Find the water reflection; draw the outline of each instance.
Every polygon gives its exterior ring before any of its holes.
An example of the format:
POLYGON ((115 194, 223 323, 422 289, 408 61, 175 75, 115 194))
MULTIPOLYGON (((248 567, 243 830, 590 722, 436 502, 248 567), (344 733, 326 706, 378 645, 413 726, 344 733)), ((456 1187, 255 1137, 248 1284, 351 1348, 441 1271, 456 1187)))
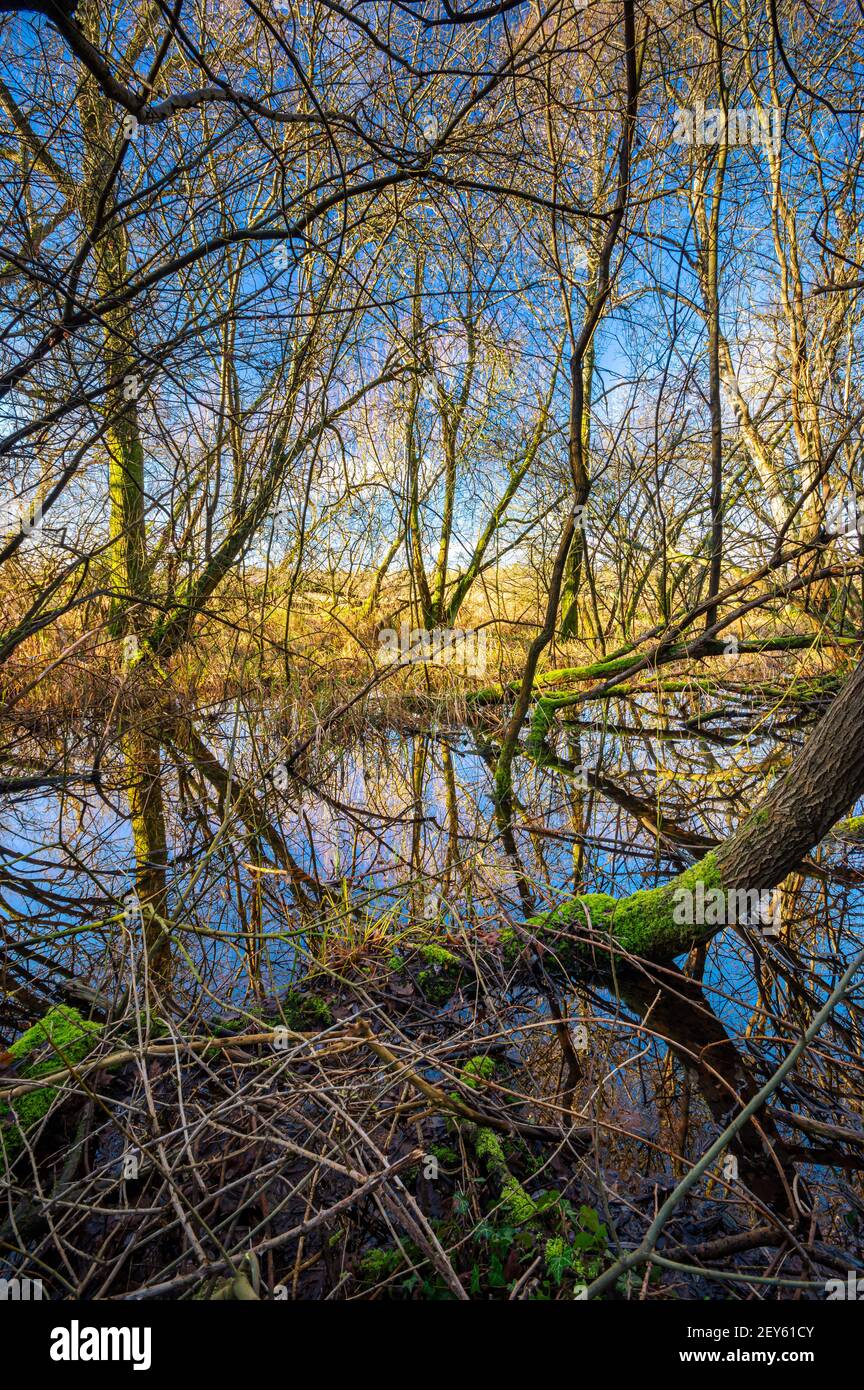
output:
MULTIPOLYGON (((473 1048, 485 1038, 517 1064, 541 1125, 552 1115, 575 1126, 603 1116, 596 1143, 608 1176, 628 1168, 627 1196, 674 1181, 768 1076, 815 1014, 864 936, 863 847, 827 841, 786 885, 782 935, 774 941, 732 926, 677 966, 592 973, 565 982, 550 976, 541 955, 528 957, 518 979, 483 967, 465 994, 419 1002, 394 968, 406 933, 421 931, 470 954, 496 942, 497 929, 578 891, 626 892, 662 882, 730 832, 792 755, 808 721, 731 694, 722 702, 688 692, 609 703, 560 728, 548 745, 523 747, 515 769, 513 838, 504 838, 492 814, 492 776, 498 726, 489 711, 472 722, 393 728, 377 717, 355 725, 340 745, 322 742, 291 763, 300 728, 296 711, 231 704, 195 719, 166 718, 146 731, 159 745, 158 797, 164 824, 164 919, 170 936, 166 1004, 189 1017, 258 1009, 310 969, 347 1013, 375 998, 403 1028, 470 1028, 473 1048)), ((96 1000, 103 1012, 118 1012, 145 966, 141 924, 127 909, 150 869, 130 821, 128 745, 94 728, 32 733, 32 767, 51 768, 52 785, 23 786, 32 768, 9 768, 0 829, 3 912, 1 1032, 9 1039, 50 999, 96 1000)), ((752 1204, 797 1228, 815 1206, 838 1214, 850 1203, 844 1171, 859 1166, 861 1017, 851 1002, 838 1011, 824 1047, 814 1048, 732 1148, 752 1204)))

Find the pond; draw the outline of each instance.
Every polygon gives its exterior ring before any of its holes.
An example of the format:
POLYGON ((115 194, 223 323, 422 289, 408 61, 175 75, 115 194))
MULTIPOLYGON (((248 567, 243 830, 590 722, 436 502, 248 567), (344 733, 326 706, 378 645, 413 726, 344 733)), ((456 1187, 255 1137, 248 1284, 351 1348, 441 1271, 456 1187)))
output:
MULTIPOLYGON (((217 786, 167 737, 161 748, 161 788, 166 826, 169 913, 178 947, 175 982, 187 998, 237 999, 283 988, 304 964, 309 904, 313 903, 318 950, 362 952, 362 937, 397 936, 412 919, 446 932, 489 929, 522 918, 528 901, 535 912, 582 891, 621 894, 662 883, 727 835, 791 758, 812 715, 756 707, 732 689, 718 711, 716 695, 647 696, 604 704, 561 728, 541 758, 519 757, 515 787, 518 810, 513 845, 506 848, 494 816, 491 794, 495 741, 487 720, 452 726, 435 713, 394 730, 373 719, 344 743, 311 749, 287 779, 277 772, 294 743, 284 709, 246 709, 239 703, 205 712, 197 727, 225 778, 217 786), (252 797, 271 831, 269 844, 244 807, 252 797)), ((135 859, 123 765, 116 747, 100 747, 98 730, 65 729, 33 736, 33 763, 63 768, 65 787, 6 794, 0 819, 6 954, 11 969, 31 986, 45 979, 53 965, 106 989, 117 978, 117 952, 136 945, 117 929, 135 896, 135 859)), ((815 877, 803 879, 795 900, 794 941, 820 971, 840 969, 858 943, 864 904, 854 845, 828 841, 815 877)), ((705 980, 725 979, 738 1022, 758 997, 759 981, 731 933, 723 933, 710 949, 705 980)))

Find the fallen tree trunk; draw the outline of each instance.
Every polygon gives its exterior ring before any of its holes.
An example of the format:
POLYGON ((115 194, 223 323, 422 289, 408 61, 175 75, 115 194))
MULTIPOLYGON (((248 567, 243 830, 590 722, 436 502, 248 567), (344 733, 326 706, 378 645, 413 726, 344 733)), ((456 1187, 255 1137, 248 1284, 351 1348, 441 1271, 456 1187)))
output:
MULTIPOLYGON (((635 645, 604 659, 579 666, 555 669, 536 674, 533 683, 534 690, 548 692, 549 698, 585 698, 584 693, 570 690, 549 690, 549 688, 566 684, 602 680, 621 673, 630 673, 638 665, 645 665, 635 645)), ((793 651, 820 652, 829 648, 840 651, 853 649, 861 644, 857 639, 826 635, 816 638, 811 634, 789 634, 774 637, 736 640, 735 655, 786 654, 793 651)), ((652 666, 671 664, 683 660, 730 656, 729 640, 698 637, 694 641, 677 643, 656 653, 652 666)), ((470 706, 499 703, 509 695, 518 692, 521 682, 514 680, 469 692, 467 699, 470 706)))
MULTIPOLYGON (((707 940, 735 917, 725 912, 711 912, 711 921, 688 921, 681 909, 686 894, 703 903, 719 889, 728 905, 730 894, 763 894, 778 887, 806 856, 850 810, 864 791, 864 664, 862 660, 787 771, 733 835, 668 884, 617 899, 605 893, 582 894, 525 924, 566 966, 569 959, 594 959, 599 965, 605 956, 622 952, 651 960, 668 960, 707 940)), ((515 959, 525 942, 521 931, 505 931, 505 952, 515 959)))

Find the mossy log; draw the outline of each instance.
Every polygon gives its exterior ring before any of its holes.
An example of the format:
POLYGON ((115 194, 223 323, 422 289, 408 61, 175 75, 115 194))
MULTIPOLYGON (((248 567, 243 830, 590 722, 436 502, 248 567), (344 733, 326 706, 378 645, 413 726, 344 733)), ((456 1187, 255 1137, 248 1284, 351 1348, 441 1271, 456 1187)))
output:
MULTIPOLYGON (((548 688, 592 681, 604 682, 637 666, 644 670, 645 656, 634 647, 604 659, 579 666, 559 668, 537 674, 533 684, 534 690, 585 699, 585 693, 555 691, 548 688)), ((839 637, 815 640, 811 634, 790 634, 771 638, 738 639, 736 651, 738 655, 752 655, 798 651, 821 650, 825 648, 852 650, 861 645, 856 639, 839 637)), ((657 652, 651 666, 667 665, 681 660, 698 660, 729 655, 729 644, 721 639, 698 639, 690 643, 679 643, 657 652)), ((470 705, 497 703, 518 690, 520 682, 516 680, 491 686, 469 693, 467 698, 470 705)), ((612 694, 629 693, 629 686, 621 685, 604 691, 603 699, 612 694)), ((685 688, 685 684, 670 684, 669 690, 685 688)), ((698 684, 698 678, 693 678, 692 684, 698 684)))

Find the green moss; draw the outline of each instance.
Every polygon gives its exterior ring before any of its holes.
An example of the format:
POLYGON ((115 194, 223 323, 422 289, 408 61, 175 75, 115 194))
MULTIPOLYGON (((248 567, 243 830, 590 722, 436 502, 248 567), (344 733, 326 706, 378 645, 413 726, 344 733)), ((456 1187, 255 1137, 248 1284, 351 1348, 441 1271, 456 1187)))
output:
POLYGON ((445 948, 432 944, 419 947, 419 955, 429 968, 421 970, 416 977, 418 985, 427 999, 433 1003, 444 1003, 456 991, 462 972, 462 967, 458 958, 445 948))
POLYGON ((502 1184, 501 1193, 501 1199, 508 1218, 515 1224, 522 1224, 533 1219, 536 1214, 536 1208, 533 1201, 515 1177, 509 1174, 502 1184))
POLYGON ((536 754, 541 748, 553 723, 556 709, 561 707, 561 702, 553 697, 539 697, 536 701, 531 721, 528 739, 528 748, 529 754, 536 754))
MULTIPOLYGON (((10 1054, 20 1065, 18 1069, 21 1079, 32 1079, 58 1071, 66 1065, 75 1066, 88 1056, 102 1031, 101 1023, 84 1019, 74 1007, 58 1004, 11 1045, 10 1054), (34 1058, 30 1063, 25 1062, 28 1057, 34 1058)), ((49 1086, 30 1091, 15 1098, 11 1105, 0 1101, 0 1139, 7 1158, 12 1158, 22 1145, 22 1133, 39 1123, 48 1112, 58 1093, 58 1087, 49 1086)))
POLYGON ((525 946, 523 939, 512 928, 506 927, 499 932, 499 940, 505 964, 511 966, 515 964, 525 946))
POLYGON ((221 1037, 246 1032, 250 1026, 248 1020, 241 1016, 226 1020, 219 1019, 211 1025, 208 1031, 212 1036, 221 1037))
POLYGON ((846 819, 835 826, 831 833, 832 837, 852 841, 864 840, 864 815, 846 819))
MULTIPOLYGON (((534 689, 545 689, 552 700, 560 699, 565 703, 581 697, 547 688, 560 684, 606 680, 620 672, 628 671, 639 658, 639 653, 632 646, 611 657, 580 666, 561 668, 540 672, 535 676, 534 689)), ((769 639, 739 639, 738 650, 742 655, 769 651, 820 650, 826 645, 809 634, 790 634, 769 639)), ((468 702, 474 704, 485 704, 499 702, 506 693, 518 691, 519 681, 511 681, 469 693, 468 702)), ((833 687, 841 681, 837 675, 829 673, 801 679, 802 685, 807 681, 817 689, 833 687)), ((723 638, 703 643, 700 657, 725 656, 728 650, 723 638)), ((671 691, 693 688, 703 677, 689 676, 679 681, 658 682, 661 688, 671 691)), ((680 644, 664 654, 664 665, 687 655, 687 645, 680 644)), ((829 645, 841 647, 855 646, 857 638, 832 638, 829 645)), ((612 688, 607 694, 628 693, 624 685, 612 688)), ((641 673, 643 679, 651 679, 657 668, 641 673)), ((788 686, 778 692, 788 694, 788 686)))
POLYGON ((500 1184, 500 1199, 507 1218, 516 1226, 531 1220, 537 1215, 536 1204, 509 1170, 501 1143, 496 1134, 489 1128, 480 1128, 476 1130, 475 1143, 477 1155, 485 1164, 490 1174, 500 1184))
POLYGON ((491 1056, 477 1055, 468 1060, 463 1069, 463 1083, 473 1089, 477 1089, 479 1082, 491 1079, 495 1069, 495 1061, 491 1056))
POLYGON ((494 686, 467 693, 466 700, 467 704, 482 704, 496 702, 502 698, 503 688, 500 686, 494 686))
POLYGON ((404 971, 419 958, 426 968, 419 970, 415 981, 427 999, 433 1003, 444 1003, 455 992, 462 974, 462 963, 453 953, 438 944, 428 942, 417 946, 413 953, 406 958, 393 953, 388 962, 388 967, 394 971, 404 971))
POLYGON ((454 986, 448 978, 437 973, 433 969, 419 972, 417 982, 423 994, 430 1003, 443 1004, 451 997, 454 991, 454 986))
POLYGON ((493 1170, 497 1167, 506 1168, 506 1162, 500 1142, 494 1132, 487 1128, 479 1128, 475 1137, 475 1146, 478 1157, 487 1162, 493 1170))
POLYGON ((525 925, 533 930, 545 927, 578 926, 587 927, 589 920, 592 927, 598 931, 608 931, 619 900, 612 896, 604 893, 589 893, 569 900, 561 904, 548 913, 527 919, 525 925))
POLYGON ((377 1283, 393 1274, 400 1266, 402 1262, 402 1254, 398 1249, 390 1248, 379 1248, 368 1251, 362 1258, 358 1270, 359 1278, 365 1283, 377 1283))
POLYGON ((434 944, 428 944, 421 947, 419 953, 424 961, 430 964, 437 964, 443 966, 459 966, 458 958, 445 948, 434 944))
POLYGON ((294 1031, 316 1031, 331 1026, 333 1022, 332 1010, 326 1001, 320 996, 312 992, 293 989, 287 991, 281 1001, 281 1023, 294 1031))
POLYGON ((562 668, 541 673, 535 680, 536 686, 551 685, 568 680, 577 681, 595 680, 614 675, 630 668, 638 657, 631 651, 620 656, 603 660, 578 667, 562 668))
POLYGON ((431 1155, 438 1159, 439 1163, 447 1167, 455 1167, 459 1165, 460 1161, 459 1154, 450 1146, 434 1144, 430 1146, 429 1151, 431 1155))

